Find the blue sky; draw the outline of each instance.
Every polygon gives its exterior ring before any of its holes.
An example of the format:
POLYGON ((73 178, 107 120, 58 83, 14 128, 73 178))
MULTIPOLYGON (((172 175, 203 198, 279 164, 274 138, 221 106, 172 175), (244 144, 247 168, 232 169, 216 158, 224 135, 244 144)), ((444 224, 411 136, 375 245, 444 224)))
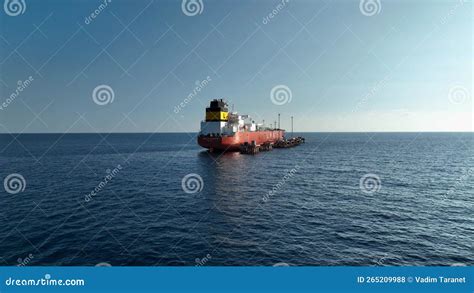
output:
POLYGON ((197 1, 200 13, 190 17, 183 12, 182 1, 114 0, 99 8, 104 1, 25 0, 23 14, 9 16, 4 9, 1 13, 0 41, 1 93, 0 103, 8 103, 0 112, 0 132, 170 132, 197 131, 204 116, 204 109, 211 98, 227 98, 239 113, 251 114, 256 120, 274 121, 278 113, 282 113, 282 126, 289 128, 289 115, 294 117, 297 131, 472 131, 472 1, 374 1, 376 10, 373 14, 359 1, 311 1, 307 0, 271 1, 197 1), (95 88, 104 84, 113 90, 113 101, 106 100, 104 105, 95 104, 92 94, 95 88), (292 92, 278 105, 271 98, 272 89, 282 85, 292 92), (27 80, 31 76, 32 80, 14 100, 6 101, 15 92, 18 82, 27 80), (196 92, 196 81, 210 80, 196 92), (98 9, 99 13, 93 18, 86 19, 98 9))

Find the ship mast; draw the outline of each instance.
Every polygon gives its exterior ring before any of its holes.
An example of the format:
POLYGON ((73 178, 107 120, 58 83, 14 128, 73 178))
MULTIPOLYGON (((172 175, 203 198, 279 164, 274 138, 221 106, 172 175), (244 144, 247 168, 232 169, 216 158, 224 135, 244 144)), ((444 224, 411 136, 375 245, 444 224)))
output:
POLYGON ((292 137, 294 137, 293 132, 293 116, 291 116, 291 129, 292 137))

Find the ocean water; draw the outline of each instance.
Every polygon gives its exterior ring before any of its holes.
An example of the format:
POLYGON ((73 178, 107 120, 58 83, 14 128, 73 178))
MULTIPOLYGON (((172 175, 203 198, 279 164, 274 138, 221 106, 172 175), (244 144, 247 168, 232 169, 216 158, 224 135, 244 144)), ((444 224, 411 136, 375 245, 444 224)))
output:
POLYGON ((0 135, 0 174, 4 185, 0 192, 0 264, 5 265, 159 265, 209 266, 224 265, 315 265, 474 265, 474 230, 473 133, 304 133, 306 144, 290 149, 278 149, 253 156, 235 153, 211 154, 197 146, 195 134, 48 134, 0 135))

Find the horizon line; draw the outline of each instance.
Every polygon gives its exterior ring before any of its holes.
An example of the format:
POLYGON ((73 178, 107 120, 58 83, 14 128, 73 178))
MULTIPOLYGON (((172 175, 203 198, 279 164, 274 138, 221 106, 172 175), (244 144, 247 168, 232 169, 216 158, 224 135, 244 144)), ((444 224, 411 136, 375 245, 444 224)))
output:
MULTIPOLYGON (((0 135, 20 135, 43 134, 103 134, 180 134, 199 133, 199 131, 195 131, 185 132, 184 131, 178 132, 169 132, 166 131, 162 132, 25 132, 21 133, 17 132, 6 133, 0 132, 0 135)), ((294 133, 352 133, 356 134, 369 133, 474 133, 472 129, 471 131, 294 131, 294 133)), ((291 131, 287 131, 283 129, 286 133, 291 133, 291 131)))

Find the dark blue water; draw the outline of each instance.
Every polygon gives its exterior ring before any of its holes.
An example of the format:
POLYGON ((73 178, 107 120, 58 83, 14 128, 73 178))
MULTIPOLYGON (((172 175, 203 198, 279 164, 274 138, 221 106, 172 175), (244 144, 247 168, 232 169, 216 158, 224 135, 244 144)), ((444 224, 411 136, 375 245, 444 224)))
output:
POLYGON ((253 156, 233 154, 208 154, 195 144, 195 134, 94 134, 0 135, 0 173, 2 181, 11 174, 20 174, 25 180, 24 191, 16 185, 0 189, 0 264, 7 265, 93 265, 104 262, 113 265, 272 265, 280 263, 301 265, 474 265, 474 230, 473 133, 354 134, 306 133, 307 144, 291 149, 279 149, 253 156), (197 180, 183 190, 182 179, 192 172, 197 180), (97 187, 96 194, 85 199, 97 187), (103 185, 106 176, 113 177, 103 185))

